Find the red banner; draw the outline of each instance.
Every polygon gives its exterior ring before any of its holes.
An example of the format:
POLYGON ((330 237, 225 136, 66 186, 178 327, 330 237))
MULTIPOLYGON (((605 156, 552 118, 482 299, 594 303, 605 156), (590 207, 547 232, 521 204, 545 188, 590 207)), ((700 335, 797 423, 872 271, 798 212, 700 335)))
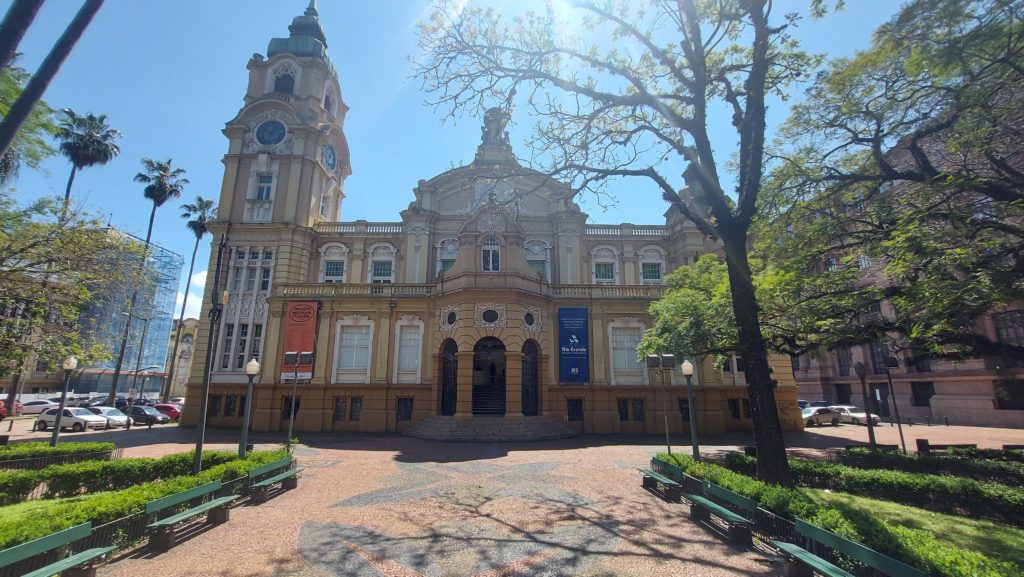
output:
POLYGON ((284 322, 281 380, 311 379, 313 370, 313 353, 315 349, 318 308, 319 303, 315 301, 288 302, 285 313, 284 322))

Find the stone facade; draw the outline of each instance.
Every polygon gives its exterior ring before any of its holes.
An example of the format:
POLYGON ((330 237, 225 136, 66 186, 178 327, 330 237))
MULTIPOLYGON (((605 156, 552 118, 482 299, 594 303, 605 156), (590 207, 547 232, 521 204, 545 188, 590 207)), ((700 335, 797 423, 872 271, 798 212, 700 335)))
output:
MULTIPOLYGON (((346 108, 313 7, 293 22, 290 38, 272 40, 266 58, 256 55, 249 62, 250 80, 243 108, 224 130, 229 142, 209 270, 202 317, 207 318, 216 280, 218 242, 225 236, 218 289, 228 293, 214 343, 208 421, 213 426, 240 426, 246 391, 245 363, 254 356, 262 363, 253 401, 253 430, 287 430, 295 390, 295 432, 400 432, 427 417, 546 417, 587 433, 655 433, 663 430, 663 406, 676 433, 685 433, 686 382, 678 370, 666 372, 666 385, 636 362, 635 344, 649 323, 648 306, 662 294, 662 279, 670 271, 719 248, 690 222, 670 211, 660 225, 593 225, 573 200, 574 190, 518 163, 508 140, 505 113, 495 108, 485 114, 480 145, 471 163, 419 182, 398 222, 339 221, 345 179, 350 172, 348 147, 343 130, 346 108), (560 379, 559 310, 586 309, 589 326, 588 380, 569 384, 560 379), (287 358, 286 311, 293 302, 315 303, 315 356, 301 371, 287 358)), ((695 361, 699 429, 711 433, 751 429, 745 388, 706 361, 695 361)), ((183 424, 197 423, 209 323, 202 322, 197 335, 183 424)), ((788 362, 778 368, 780 411, 787 429, 801 426, 788 362)))

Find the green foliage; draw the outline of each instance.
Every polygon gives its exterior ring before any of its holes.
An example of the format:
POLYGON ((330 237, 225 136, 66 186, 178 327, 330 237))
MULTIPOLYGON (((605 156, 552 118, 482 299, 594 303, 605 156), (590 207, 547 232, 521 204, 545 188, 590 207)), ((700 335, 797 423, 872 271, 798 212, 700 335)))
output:
MULTIPOLYGON (((0 160, 0 185, 6 184, 17 175, 22 165, 37 170, 42 161, 56 154, 56 150, 49 144, 49 140, 57 133, 58 129, 54 119, 54 110, 43 101, 39 101, 32 110, 5 155, 0 160)), ((21 93, 30 75, 22 69, 12 66, 0 70, 0 119, 7 115, 11 106, 21 93)))
POLYGON ((947 451, 950 456, 974 459, 979 459, 999 461, 1006 461, 1020 463, 1024 463, 1024 450, 1010 450, 992 449, 970 448, 952 448, 947 451))
POLYGON ((0 446, 0 461, 16 460, 51 456, 70 455, 84 453, 108 452, 107 458, 117 447, 112 443, 82 442, 62 442, 56 448, 51 446, 46 442, 24 442, 4 446, 0 446))
POLYGON ((955 476, 1016 486, 1024 485, 1024 463, 981 459, 953 453, 957 458, 934 456, 915 456, 889 451, 872 451, 866 448, 857 447, 847 449, 839 454, 842 464, 854 467, 870 469, 890 469, 914 473, 937 474, 946 474, 955 476))
POLYGON ((34 509, 23 514, 0 515, 0 549, 7 548, 90 520, 94 526, 113 521, 143 510, 146 502, 207 483, 215 480, 228 481, 245 476, 249 469, 286 456, 284 450, 251 452, 246 460, 234 459, 206 469, 197 476, 180 476, 133 486, 123 490, 98 494, 66 502, 56 502, 44 510, 34 509))
POLYGON ((1023 573, 1015 564, 991 558, 979 553, 951 546, 938 540, 928 531, 904 527, 888 523, 874 515, 871 511, 818 502, 799 489, 789 489, 765 483, 717 465, 696 462, 686 455, 676 454, 672 455, 658 454, 657 460, 677 466, 690 475, 713 482, 725 488, 758 501, 760 507, 790 520, 800 518, 894 558, 926 571, 934 577, 1020 577, 1023 573))

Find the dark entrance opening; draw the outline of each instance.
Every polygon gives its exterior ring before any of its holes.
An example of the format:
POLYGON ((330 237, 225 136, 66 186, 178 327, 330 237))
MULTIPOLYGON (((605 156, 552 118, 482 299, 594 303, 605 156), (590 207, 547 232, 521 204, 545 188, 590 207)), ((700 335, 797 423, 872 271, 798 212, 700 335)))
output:
POLYGON ((505 346, 499 339, 492 337, 487 337, 477 342, 474 348, 473 372, 472 409, 473 415, 504 415, 506 407, 506 373, 505 346))
POLYGON ((457 357, 458 347, 454 340, 449 339, 443 344, 442 352, 441 403, 440 411, 441 415, 446 415, 450 416, 456 414, 457 388, 457 357))
POLYGON ((522 413, 526 416, 534 416, 538 415, 539 395, 539 350, 535 341, 531 339, 526 341, 523 346, 522 355, 522 413))
POLYGON ((871 384, 869 404, 871 404, 871 412, 878 415, 883 418, 890 418, 889 396, 890 392, 887 384, 871 384))

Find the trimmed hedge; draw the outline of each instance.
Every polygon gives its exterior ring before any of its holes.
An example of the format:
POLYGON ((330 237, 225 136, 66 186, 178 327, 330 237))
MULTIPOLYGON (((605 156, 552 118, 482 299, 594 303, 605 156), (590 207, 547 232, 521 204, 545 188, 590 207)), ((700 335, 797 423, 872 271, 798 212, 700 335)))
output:
POLYGON ((945 474, 1019 487, 1024 484, 1024 463, 959 456, 952 458, 948 456, 913 456, 891 451, 872 451, 867 448, 856 447, 847 449, 839 453, 840 462, 845 465, 865 469, 892 469, 913 473, 936 474, 945 474))
POLYGON ((946 451, 949 456, 965 458, 1015 462, 1024 463, 1024 450, 983 449, 975 448, 951 448, 946 451))
POLYGON ((52 447, 46 442, 24 442, 0 447, 0 461, 8 461, 43 457, 71 455, 85 453, 105 452, 112 453, 116 448, 115 444, 111 443, 83 442, 67 442, 61 443, 56 447, 52 447))
MULTIPOLYGON (((41 485, 45 485, 45 498, 68 497, 88 493, 122 489, 156 480, 191 474, 194 452, 185 452, 158 458, 134 458, 111 461, 89 461, 60 465, 54 465, 38 470, 0 472, 0 505, 7 505, 23 501, 41 485)), ((204 465, 208 468, 236 459, 238 455, 229 451, 213 451, 204 453, 204 465)))
POLYGON ((1017 565, 949 545, 938 540, 930 532, 888 523, 866 510, 819 503, 798 489, 789 489, 765 483, 718 465, 694 462, 689 456, 679 454, 669 455, 659 453, 657 459, 673 463, 688 474, 714 483, 757 501, 760 507, 790 520, 800 518, 889 556, 926 571, 934 577, 1023 577, 1024 573, 1017 565))
POLYGON ((119 491, 87 496, 67 502, 53 502, 49 507, 33 509, 20 514, 0 516, 0 550, 89 521, 95 526, 113 521, 143 510, 146 502, 207 483, 216 480, 227 481, 245 476, 250 469, 287 456, 283 449, 272 451, 256 451, 249 453, 246 460, 235 459, 212 467, 195 476, 181 476, 135 486, 119 491))

